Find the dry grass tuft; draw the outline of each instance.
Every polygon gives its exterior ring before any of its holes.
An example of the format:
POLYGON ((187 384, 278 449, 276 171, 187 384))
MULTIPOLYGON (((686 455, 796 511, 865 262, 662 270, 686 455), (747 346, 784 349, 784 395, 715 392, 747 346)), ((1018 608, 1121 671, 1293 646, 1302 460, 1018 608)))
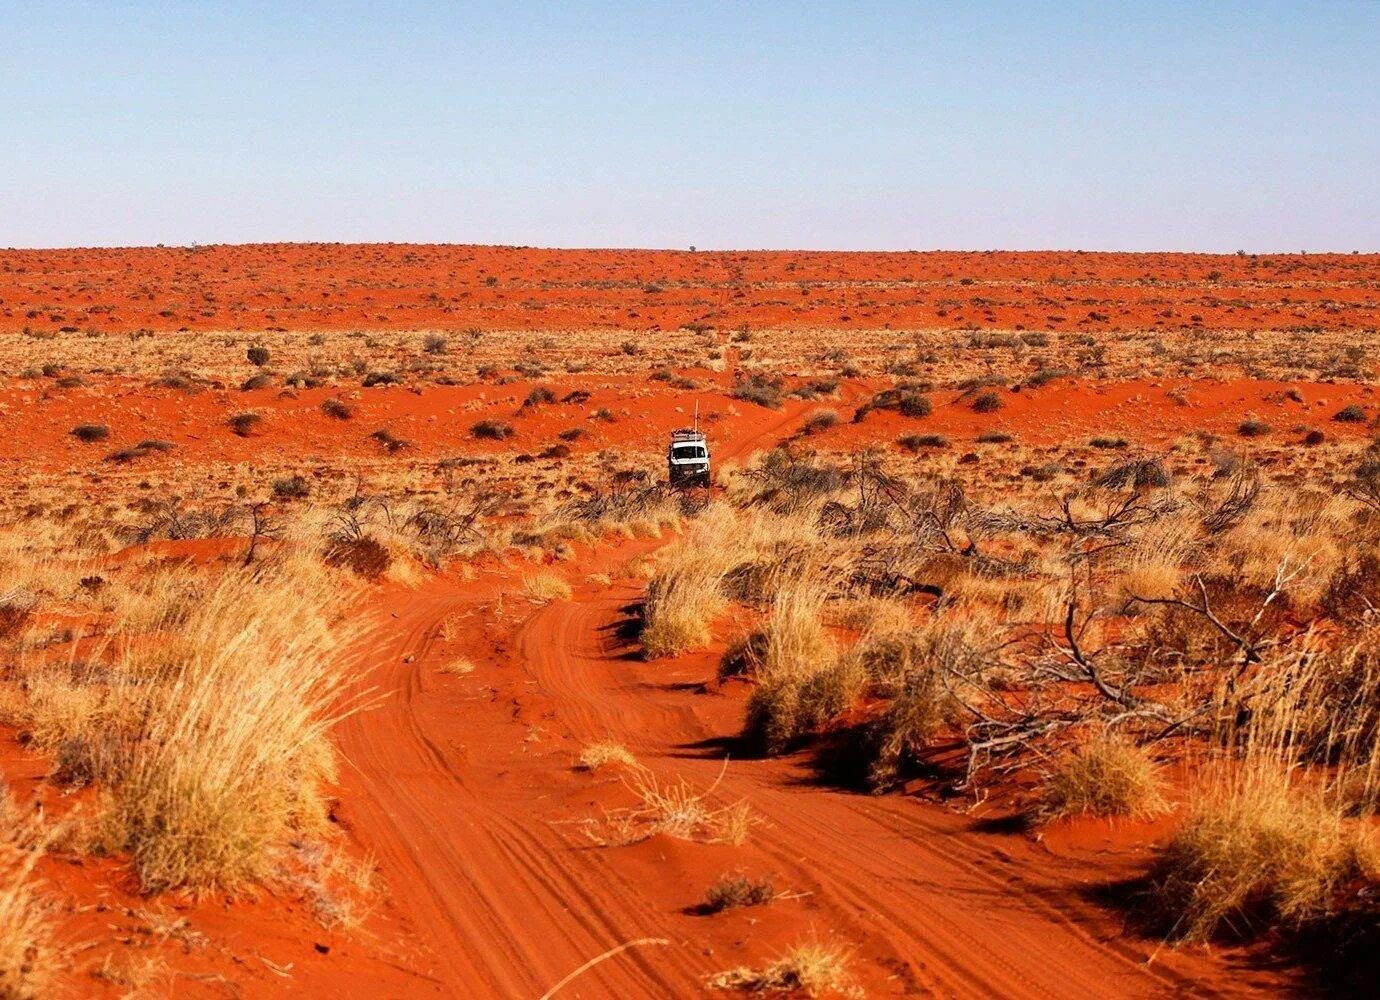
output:
POLYGON ((608 814, 590 829, 590 837, 603 846, 615 846, 633 843, 661 834, 688 841, 740 844, 745 841, 755 820, 747 803, 742 801, 724 805, 714 805, 713 796, 723 776, 724 770, 709 788, 700 790, 684 779, 662 783, 650 769, 637 765, 623 783, 639 800, 638 805, 608 814))
POLYGON ((288 844, 328 830, 324 784, 334 776, 334 758, 325 733, 341 710, 337 696, 342 676, 337 659, 351 632, 330 621, 330 611, 344 596, 337 581, 311 558, 291 558, 281 563, 223 577, 187 617, 177 641, 149 659, 128 651, 120 668, 125 675, 143 676, 148 697, 132 730, 125 735, 99 821, 99 842, 106 849, 128 851, 144 891, 242 892, 255 883, 276 881, 283 871, 288 844))
POLYGON ((590 744, 583 749, 576 763, 576 768, 583 771, 594 772, 609 766, 635 767, 637 763, 635 758, 623 745, 609 740, 590 744))
POLYGON ((726 909, 769 904, 777 896, 771 878, 754 878, 741 874, 725 874, 707 890, 702 910, 707 913, 717 913, 726 909))
POLYGON ((43 838, 29 822, 18 819, 4 784, 0 784, 0 997, 27 1000, 49 995, 49 988, 64 965, 57 945, 49 907, 39 895, 34 878, 34 870, 43 852, 43 838))
POLYGON ((1174 939, 1208 941, 1225 931, 1240 937, 1273 926, 1298 927, 1328 912, 1340 887, 1357 879, 1373 883, 1377 876, 1375 844, 1369 831, 1350 823, 1316 790, 1292 786, 1285 771, 1256 763, 1229 784, 1205 794, 1170 841, 1160 849, 1150 875, 1150 903, 1174 939))
POLYGON ((1102 736, 1081 746, 1062 760, 1050 776, 1032 813, 1032 819, 1042 823, 1082 813, 1100 816, 1146 816, 1162 811, 1167 807, 1155 766, 1142 749, 1122 739, 1110 736, 1102 736))
POLYGON ((856 996, 862 995, 850 982, 847 969, 850 951, 842 945, 811 940, 798 943, 764 968, 759 970, 744 967, 719 973, 709 979, 708 985, 715 989, 734 989, 753 992, 782 991, 799 991, 811 997, 832 993, 856 996))
POLYGON ((523 578, 523 589, 527 598, 535 603, 547 603, 553 600, 569 600, 573 594, 573 588, 564 578, 554 573, 545 572, 528 575, 523 578))

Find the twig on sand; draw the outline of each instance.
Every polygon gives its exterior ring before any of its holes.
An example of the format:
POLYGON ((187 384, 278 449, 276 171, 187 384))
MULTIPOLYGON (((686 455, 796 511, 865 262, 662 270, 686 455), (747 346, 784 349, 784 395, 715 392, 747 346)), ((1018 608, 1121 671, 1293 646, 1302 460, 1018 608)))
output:
POLYGON ((618 945, 591 959, 570 973, 543 994, 540 1000, 550 1000, 558 991, 588 970, 603 961, 616 955, 629 948, 642 945, 659 945, 664 946, 670 944, 669 939, 661 938, 640 938, 618 945))

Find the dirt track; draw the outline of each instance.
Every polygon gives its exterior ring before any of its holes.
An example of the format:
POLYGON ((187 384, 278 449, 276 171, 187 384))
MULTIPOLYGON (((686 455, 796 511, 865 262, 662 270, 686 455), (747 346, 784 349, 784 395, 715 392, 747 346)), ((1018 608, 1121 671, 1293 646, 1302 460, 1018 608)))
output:
MULTIPOLYGON (((1017 996, 1227 994, 1250 987, 1251 974, 1197 954, 1167 951, 1123 933, 1119 920, 1085 898, 1088 885, 1130 872, 1080 869, 1082 860, 1058 857, 1023 837, 979 830, 972 819, 946 807, 901 796, 870 796, 823 787, 801 760, 723 760, 743 711, 738 695, 704 689, 716 663, 709 653, 656 664, 643 661, 628 626, 641 590, 629 581, 593 586, 571 572, 576 596, 537 608, 517 597, 522 569, 494 566, 470 580, 435 576, 419 589, 385 593, 360 679, 380 697, 380 707, 348 718, 339 731, 342 749, 351 764, 343 799, 346 823, 376 856, 397 907, 425 955, 408 965, 425 970, 427 989, 454 996, 538 997, 573 969, 625 941, 653 937, 671 944, 634 948, 598 964, 561 992, 562 997, 701 996, 707 976, 731 965, 759 963, 804 935, 844 941, 853 949, 857 977, 869 995, 1017 996), (618 780, 575 774, 570 763, 583 744, 612 737, 662 778, 715 788, 716 800, 749 802, 760 821, 743 847, 686 843, 660 837, 631 847, 597 848, 580 822, 629 800, 618 780), (768 873, 794 897, 752 914, 697 915, 693 907, 716 876, 729 869, 768 873), (437 671, 458 654, 475 662, 475 673, 458 678, 437 671)), ((619 576, 627 561, 658 542, 598 546, 579 562, 579 573, 619 576)), ((723 460, 784 435, 791 419, 771 414, 718 451, 723 460)))

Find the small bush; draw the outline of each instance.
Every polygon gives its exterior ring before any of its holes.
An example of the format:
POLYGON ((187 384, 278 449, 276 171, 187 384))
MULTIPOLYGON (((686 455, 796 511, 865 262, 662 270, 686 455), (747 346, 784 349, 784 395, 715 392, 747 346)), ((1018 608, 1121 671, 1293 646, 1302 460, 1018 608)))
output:
POLYGON ((769 904, 775 897, 774 883, 768 878, 753 878, 739 874, 726 874, 708 888, 702 910, 707 913, 717 913, 727 909, 769 904))
POLYGON ((987 413, 994 412, 1002 408, 1003 402, 1000 396, 995 392, 987 391, 976 396, 972 404, 973 411, 980 413, 987 413))
POLYGON ((1158 852, 1149 877, 1151 905, 1173 937, 1205 942, 1227 928, 1237 937, 1275 927, 1295 928, 1326 913, 1339 887, 1363 874, 1372 849, 1362 831, 1348 827, 1317 793, 1290 787, 1283 776, 1250 775, 1238 787, 1215 792, 1198 803, 1172 838, 1158 852))
POLYGON ((848 951, 843 946, 808 940, 792 946, 779 958, 763 969, 757 970, 743 967, 722 972, 710 978, 709 985, 717 989, 735 989, 757 993, 799 991, 812 998, 829 992, 842 993, 849 989, 849 977, 847 973, 848 951))
POLYGON ((1363 423, 1366 419, 1366 414, 1364 408, 1357 404, 1349 404, 1337 412, 1333 417, 1333 421, 1348 423, 1363 423))
POLYGON ((544 386, 537 386, 532 389, 525 398, 522 404, 522 409, 529 409, 541 405, 555 402, 556 397, 553 391, 544 386))
POLYGON ((412 442, 398 437, 386 428, 381 428, 371 433, 370 437, 381 445, 390 454, 413 447, 412 442))
POLYGON ((504 440, 516 433, 512 425, 503 421, 491 419, 476 422, 469 431, 473 437, 482 439, 499 440, 504 440))
POLYGON ((435 355, 442 355, 446 353, 448 348, 448 343, 446 338, 438 334, 429 334, 424 338, 423 347, 424 351, 428 354, 435 355))
POLYGON ((779 378, 768 378, 759 374, 754 374, 748 378, 737 383, 731 394, 734 398, 768 408, 775 409, 781 407, 783 392, 783 381, 779 378))
POLYGON ((801 432, 806 435, 818 434, 831 428, 838 424, 839 420, 838 414, 831 410, 821 410, 812 414, 802 425, 801 432))
POLYGON ((920 418, 929 416, 932 412, 932 403, 928 396, 914 393, 903 393, 897 406, 898 412, 907 417, 920 418))
POLYGON ((582 751, 576 763, 576 769, 584 771, 595 772, 605 767, 615 765, 629 767, 636 766, 636 758, 621 744, 610 741, 588 744, 582 751))
POLYGON ((327 416, 342 421, 350 419, 354 416, 355 411, 353 407, 337 398, 332 397, 322 401, 320 405, 321 412, 327 416))
POLYGON ((898 438, 897 443, 906 450, 914 452, 926 448, 945 448, 949 446, 949 440, 941 434, 908 434, 898 438))
POLYGON ((1078 814, 1101 816, 1142 816, 1161 811, 1166 807, 1154 765, 1140 748, 1115 737, 1104 736, 1087 743, 1062 760, 1047 781, 1033 815, 1038 821, 1047 821, 1078 814))
POLYGON ((362 381, 362 386, 366 388, 391 385, 397 384, 400 380, 394 372, 376 371, 366 375, 362 381))
POLYGON ((244 437, 251 435, 261 424, 263 419, 260 414, 246 411, 235 414, 228 418, 227 423, 235 434, 244 437))
POLYGON ((282 500, 302 499, 307 497, 310 493, 310 484, 302 475, 295 475, 290 477, 279 478, 272 483, 272 491, 275 498, 282 500))
POLYGON ((262 367, 268 364, 271 359, 271 354, 268 348, 261 345, 251 345, 246 352, 247 359, 253 364, 258 367, 262 367))
POLYGON ((1316 429, 1308 431, 1302 440, 1303 444, 1310 447, 1320 445, 1326 441, 1326 435, 1323 431, 1316 429))
POLYGON ((108 439, 110 432, 108 426, 100 424, 80 424, 69 431, 72 436, 85 443, 92 443, 108 439))
POLYGON ((1240 423, 1237 428, 1238 433, 1244 437, 1254 437, 1263 436, 1269 434, 1271 430, 1271 426, 1267 422, 1254 418, 1247 418, 1240 423))
POLYGON ((574 592, 571 586, 562 576, 548 572, 534 574, 524 577, 523 582, 524 592, 530 601, 544 603, 557 599, 569 600, 574 592))
POLYGON ((979 434, 976 439, 977 443, 996 444, 1009 443, 1014 440, 1013 436, 1006 432, 993 430, 991 431, 985 431, 979 434))

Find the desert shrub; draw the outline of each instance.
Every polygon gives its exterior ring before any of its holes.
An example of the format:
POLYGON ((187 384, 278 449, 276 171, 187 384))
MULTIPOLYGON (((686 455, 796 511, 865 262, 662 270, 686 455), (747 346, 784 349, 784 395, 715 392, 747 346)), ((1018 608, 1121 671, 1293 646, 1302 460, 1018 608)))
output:
POLYGON ((100 424, 79 424, 70 431, 70 435, 85 443, 92 443, 108 439, 110 432, 108 426, 100 424))
POLYGON ((1103 735, 1084 744, 1063 758, 1049 776, 1033 811, 1033 818, 1043 822, 1081 813, 1099 816, 1141 816, 1160 811, 1165 805, 1154 765, 1140 748, 1122 739, 1103 735))
POLYGON ((838 414, 831 410, 821 410, 812 414, 802 425, 801 432, 806 435, 811 435, 823 432, 836 425, 839 420, 838 414))
POLYGON ((1326 435, 1323 431, 1316 429, 1312 429, 1307 432, 1301 442, 1307 446, 1318 446, 1326 441, 1326 435))
POLYGON ((334 397, 324 399, 320 405, 321 412, 327 416, 339 420, 347 420, 353 417, 355 412, 354 407, 334 397))
POLYGON ((1320 597, 1321 608, 1333 619, 1348 624, 1358 624, 1375 616, 1380 609, 1380 557, 1371 551, 1362 551, 1359 555, 1348 552, 1330 576, 1320 597))
POLYGON ((1127 447, 1128 443, 1124 438, 1100 437, 1093 437, 1089 443, 1091 447, 1103 449, 1122 449, 1127 447))
POLYGON ((362 380, 361 385, 366 388, 381 386, 393 385, 399 383, 400 379, 396 373, 385 371, 374 371, 367 374, 362 380))
POLYGON ((725 874, 707 890, 706 897, 701 909, 708 913, 717 913, 727 909, 769 904, 775 897, 775 890, 771 878, 754 878, 741 874, 725 874))
POLYGON ((870 636, 856 653, 874 688, 891 696, 885 708, 866 726, 858 749, 869 786, 882 791, 899 781, 933 739, 963 718, 964 706, 981 704, 987 668, 980 642, 991 640, 991 623, 977 619, 951 621, 940 618, 920 628, 899 633, 870 636))
POLYGON ((426 353, 433 355, 442 355, 446 353, 448 348, 448 340, 442 335, 433 333, 425 336, 423 343, 423 348, 426 353))
MULTIPOLYGON (((1030 388, 1039 388, 1056 379, 1066 377, 1072 374, 1070 370, 1063 368, 1045 368, 1031 375, 1026 381, 1026 386, 1030 388)), ((1043 344, 1031 346, 1045 346, 1043 344)))
POLYGON ((585 429, 580 427, 572 427, 559 432, 557 436, 563 441, 572 442, 582 437, 585 433, 585 429))
POLYGON ((556 396, 552 390, 544 386, 536 386, 531 389, 521 405, 521 409, 528 409, 555 402, 556 396))
POLYGON ((470 432, 473 437, 483 439, 504 440, 516 433, 512 425, 504 421, 492 419, 486 419, 472 425, 470 432))
POLYGON ((1366 419, 1366 414, 1364 408, 1357 404, 1349 404, 1335 413, 1333 417, 1333 421, 1348 423, 1363 423, 1366 419))
POLYGON ((386 428, 380 428, 370 434, 370 438, 377 442, 390 454, 413 447, 412 442, 398 437, 390 430, 386 428))
POLYGON ((948 439, 942 435, 936 434, 908 434, 897 438, 897 444, 909 451, 915 452, 925 448, 946 448, 949 444, 948 439))
POLYGON ((261 415, 254 412, 247 411, 234 414, 227 419, 227 423, 236 435, 244 437, 248 436, 260 426, 263 420, 261 415))
POLYGON ((1037 482, 1049 482, 1056 478, 1064 469, 1058 462, 1049 462, 1038 465, 1026 465, 1021 467, 1020 474, 1037 482))
POLYGON ((592 772, 598 771, 609 766, 618 766, 631 767, 636 765, 636 758, 621 744, 610 741, 604 741, 587 745, 581 752, 576 764, 576 769, 592 772))
POLYGON ((996 444, 1009 443, 1014 439, 1011 434, 1003 431, 989 430, 980 433, 976 438, 977 443, 996 444))
POLYGON ((1201 797, 1172 838, 1158 850, 1149 875, 1148 902, 1173 937, 1204 942, 1229 929, 1236 936, 1258 933, 1271 927, 1297 927, 1326 913, 1341 885, 1364 876, 1373 864, 1369 834, 1350 827, 1316 792, 1290 786, 1284 775, 1253 767, 1247 776, 1201 797))
POLYGON ((264 388, 271 387, 274 382, 273 376, 265 371, 252 376, 243 382, 240 387, 241 391, 251 391, 264 388))
POLYGON ((994 412, 1002 408, 1003 402, 1000 396, 991 390, 979 394, 975 397, 971 406, 974 411, 980 413, 987 413, 994 412))
POLYGON ((736 382, 731 394, 734 398, 765 407, 775 409, 781 407, 783 391, 783 381, 779 378, 772 378, 755 373, 747 378, 736 382))
POLYGON ((805 941, 792 946, 779 958, 760 970, 743 967, 719 973, 709 979, 709 986, 718 989, 736 989, 756 993, 779 992, 798 992, 810 997, 831 993, 846 993, 850 984, 847 968, 849 953, 843 946, 816 941, 805 941))
POLYGON ((904 416, 919 418, 929 416, 933 409, 932 403, 928 396, 911 392, 901 393, 897 407, 899 413, 904 416))
POLYGON ((332 539, 324 553, 325 561, 330 565, 350 570, 363 578, 371 580, 377 579, 388 571, 393 562, 393 556, 389 548, 377 539, 366 534, 354 536, 341 536, 332 539))
POLYGON ((1244 437, 1252 437, 1263 436, 1269 434, 1272 428, 1267 422, 1256 418, 1248 418, 1240 422, 1237 428, 1238 434, 1244 437))
POLYGON ((540 603, 545 603, 556 599, 569 600, 573 593, 571 585, 560 575, 548 572, 530 574, 523 578, 523 590, 528 599, 540 603))
POLYGON ((256 883, 277 881, 294 842, 324 834, 329 826, 324 784, 334 777, 334 760, 325 734, 340 709, 338 652, 353 634, 330 617, 350 594, 319 564, 300 554, 223 576, 195 607, 180 630, 180 643, 151 659, 129 650, 121 671, 142 676, 151 693, 128 744, 128 757, 102 808, 98 823, 104 847, 126 851, 145 892, 179 889, 236 894, 256 883))
POLYGON ((735 561, 735 553, 726 550, 723 541, 726 532, 732 530, 732 517, 726 511, 713 510, 693 525, 688 536, 672 550, 662 568, 649 580, 642 615, 641 639, 645 657, 654 658, 674 655, 687 649, 705 645, 710 641, 710 624, 726 605, 721 583, 735 561))
POLYGON ((273 480, 272 489, 274 497, 281 500, 304 499, 310 494, 310 485, 304 476, 298 475, 273 480))
POLYGON ((1141 459, 1119 463, 1094 478, 1093 485, 1106 489, 1128 489, 1138 491, 1149 489, 1165 488, 1171 484, 1171 478, 1163 463, 1155 459, 1141 459))
POLYGON ((913 389, 899 387, 878 392, 871 399, 856 410, 853 416, 853 423, 861 422, 872 410, 881 409, 895 410, 904 416, 918 418, 929 416, 932 412, 933 406, 929 397, 913 389))
POLYGON ((246 352, 247 359, 253 364, 258 367, 262 367, 268 364, 271 359, 271 354, 268 348, 261 345, 251 345, 246 352))

